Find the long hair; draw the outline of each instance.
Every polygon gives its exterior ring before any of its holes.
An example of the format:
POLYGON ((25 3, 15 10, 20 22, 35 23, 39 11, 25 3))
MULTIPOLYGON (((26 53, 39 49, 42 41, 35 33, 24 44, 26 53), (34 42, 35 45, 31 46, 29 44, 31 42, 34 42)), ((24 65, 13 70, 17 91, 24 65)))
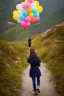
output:
POLYGON ((36 53, 34 49, 32 47, 30 50, 30 57, 32 57, 36 56, 36 53))

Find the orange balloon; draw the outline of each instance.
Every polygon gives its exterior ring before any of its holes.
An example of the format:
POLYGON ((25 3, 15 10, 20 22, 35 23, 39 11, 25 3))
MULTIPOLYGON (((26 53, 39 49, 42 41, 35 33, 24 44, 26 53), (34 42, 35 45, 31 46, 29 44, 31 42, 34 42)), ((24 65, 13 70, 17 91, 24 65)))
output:
POLYGON ((28 14, 31 13, 31 8, 28 8, 27 10, 28 14))
POLYGON ((32 18, 30 23, 32 24, 36 22, 35 18, 32 18))
POLYGON ((34 14, 32 13, 27 14, 29 15, 29 17, 33 18, 34 16, 34 14))

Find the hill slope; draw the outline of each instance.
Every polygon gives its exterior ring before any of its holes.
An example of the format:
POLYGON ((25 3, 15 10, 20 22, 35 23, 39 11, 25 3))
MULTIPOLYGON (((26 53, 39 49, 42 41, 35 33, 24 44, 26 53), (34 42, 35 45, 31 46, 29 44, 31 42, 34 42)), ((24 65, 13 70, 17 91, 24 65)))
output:
POLYGON ((7 24, 7 26, 4 32, 0 34, 0 39, 8 41, 20 41, 25 37, 22 37, 22 33, 23 34, 27 32, 23 29, 17 24, 11 22, 9 22, 13 24, 7 24))
POLYGON ((21 87, 20 89, 21 85, 21 76, 24 69, 27 65, 26 59, 27 57, 27 51, 26 44, 24 43, 19 43, 21 42, 15 43, 8 42, 2 41, 0 39, 0 96, 20 96, 19 92, 20 94, 20 91, 21 87))
POLYGON ((34 38, 33 39, 33 45, 32 45, 36 50, 38 53, 40 57, 46 64, 51 71, 55 79, 56 83, 56 88, 59 93, 63 96, 64 96, 64 23, 59 24, 61 25, 57 25, 48 30, 42 34, 38 35, 34 38))

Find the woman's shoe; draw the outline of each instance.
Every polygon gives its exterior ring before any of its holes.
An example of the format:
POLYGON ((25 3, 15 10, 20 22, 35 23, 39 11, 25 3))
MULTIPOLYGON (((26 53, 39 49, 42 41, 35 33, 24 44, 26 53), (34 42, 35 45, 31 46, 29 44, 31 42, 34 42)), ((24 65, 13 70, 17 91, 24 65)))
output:
POLYGON ((34 91, 34 95, 38 95, 38 91, 36 91, 38 90, 34 91))
POLYGON ((37 89, 38 93, 40 93, 40 89, 37 89))

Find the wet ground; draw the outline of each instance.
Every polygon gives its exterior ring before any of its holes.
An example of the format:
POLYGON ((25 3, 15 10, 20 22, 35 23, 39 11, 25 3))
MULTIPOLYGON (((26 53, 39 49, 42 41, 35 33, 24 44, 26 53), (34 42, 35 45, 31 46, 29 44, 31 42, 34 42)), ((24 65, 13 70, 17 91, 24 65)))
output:
MULTIPOLYGON (((42 74, 41 79, 41 84, 40 89, 41 91, 39 95, 37 96, 59 96, 55 89, 55 86, 53 80, 51 80, 52 77, 50 71, 46 69, 48 68, 46 68, 44 63, 41 63, 41 68, 40 69, 42 74)), ((34 96, 32 85, 32 81, 30 77, 29 76, 29 65, 24 72, 23 76, 23 80, 22 87, 21 96, 34 96)))

